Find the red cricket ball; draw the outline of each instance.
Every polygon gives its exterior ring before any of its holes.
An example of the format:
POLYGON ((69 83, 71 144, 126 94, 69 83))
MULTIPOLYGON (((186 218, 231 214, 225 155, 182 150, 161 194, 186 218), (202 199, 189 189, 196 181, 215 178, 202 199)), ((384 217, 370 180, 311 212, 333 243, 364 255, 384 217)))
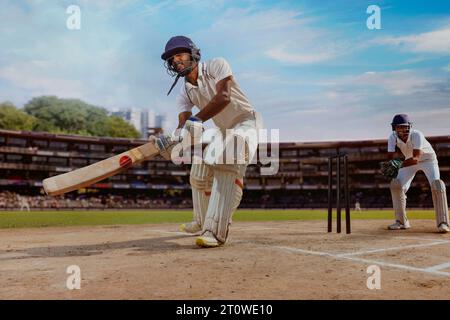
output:
POLYGON ((132 164, 132 160, 129 156, 125 155, 120 158, 119 163, 121 167, 128 167, 132 164))

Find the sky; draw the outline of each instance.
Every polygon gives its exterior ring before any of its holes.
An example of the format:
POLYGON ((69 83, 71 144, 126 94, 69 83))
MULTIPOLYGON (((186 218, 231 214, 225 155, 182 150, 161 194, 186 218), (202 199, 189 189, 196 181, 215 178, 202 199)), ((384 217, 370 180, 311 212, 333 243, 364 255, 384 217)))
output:
POLYGON ((387 138, 393 116, 398 113, 408 113, 415 127, 427 136, 450 135, 450 1, 392 0, 377 1, 353 0, 324 1, 306 0, 289 1, 177 0, 150 1, 144 0, 58 0, 0 0, 0 102, 9 101, 20 107, 38 95, 54 95, 64 98, 76 98, 107 109, 128 108, 151 109, 168 117, 167 130, 175 129, 178 110, 175 105, 176 89, 169 97, 165 96, 173 80, 166 72, 160 56, 168 39, 175 35, 187 35, 201 48, 203 61, 222 56, 231 64, 234 77, 264 120, 265 129, 280 129, 280 140, 295 142, 373 139, 387 138), (80 29, 73 30, 66 27, 71 15, 66 8, 74 4, 80 8, 80 29), (374 13, 366 11, 371 4, 380 7, 380 29, 368 29, 367 21, 374 13))

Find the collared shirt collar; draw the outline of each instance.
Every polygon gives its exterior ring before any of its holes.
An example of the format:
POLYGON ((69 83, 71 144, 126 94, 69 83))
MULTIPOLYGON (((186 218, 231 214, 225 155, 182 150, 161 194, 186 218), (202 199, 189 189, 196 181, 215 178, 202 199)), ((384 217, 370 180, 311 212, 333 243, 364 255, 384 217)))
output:
MULTIPOLYGON (((197 67, 198 73, 197 83, 199 84, 202 83, 203 77, 203 70, 204 66, 202 62, 199 62, 197 67)), ((194 85, 185 80, 185 84, 187 88, 188 89, 195 88, 199 87, 194 85)))
POLYGON ((408 135, 407 141, 405 142, 402 141, 404 140, 401 140, 399 136, 398 136, 396 131, 394 131, 394 133, 397 139, 401 142, 405 144, 409 142, 410 141, 411 133, 412 135, 412 131, 411 129, 408 135))
POLYGON ((204 64, 201 62, 199 62, 198 65, 198 78, 203 78, 203 72, 204 64))

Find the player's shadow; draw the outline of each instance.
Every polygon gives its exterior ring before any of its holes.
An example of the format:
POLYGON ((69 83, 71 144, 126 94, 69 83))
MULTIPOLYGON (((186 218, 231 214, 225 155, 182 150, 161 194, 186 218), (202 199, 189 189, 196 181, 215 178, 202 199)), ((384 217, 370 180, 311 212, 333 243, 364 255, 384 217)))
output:
POLYGON ((80 245, 58 246, 50 246, 29 248, 20 250, 0 250, 0 260, 11 260, 18 259, 62 257, 84 256, 99 255, 113 250, 134 249, 133 251, 155 254, 169 251, 190 249, 195 250, 194 245, 183 245, 172 241, 184 238, 191 237, 190 235, 178 235, 176 236, 172 236, 152 238, 134 240, 118 242, 114 242, 98 244, 80 245), (4 257, 1 255, 7 255, 4 257))

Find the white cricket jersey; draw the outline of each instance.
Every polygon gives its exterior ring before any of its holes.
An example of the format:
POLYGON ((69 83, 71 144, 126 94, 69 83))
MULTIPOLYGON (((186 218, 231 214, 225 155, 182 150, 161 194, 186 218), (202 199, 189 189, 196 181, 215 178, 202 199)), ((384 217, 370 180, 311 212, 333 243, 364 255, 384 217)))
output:
MULTIPOLYGON (((201 109, 205 108, 206 106, 216 94, 216 84, 221 80, 232 75, 232 69, 224 58, 216 58, 205 62, 199 63, 198 68, 198 80, 197 78, 198 87, 186 81, 181 89, 177 98, 177 105, 180 112, 191 111, 194 105, 201 109)), ((244 94, 233 77, 231 88, 231 101, 223 110, 212 118, 217 127, 224 131, 232 128, 237 124, 249 119, 255 119, 255 115, 254 110, 245 94, 244 94)))
POLYGON ((388 140, 388 152, 395 152, 396 145, 401 151, 405 157, 405 159, 411 158, 413 155, 413 150, 416 149, 422 150, 423 152, 422 156, 419 158, 419 162, 430 160, 436 160, 437 158, 434 150, 429 142, 425 138, 422 132, 415 130, 411 130, 406 143, 401 140, 394 131, 389 137, 388 140))

